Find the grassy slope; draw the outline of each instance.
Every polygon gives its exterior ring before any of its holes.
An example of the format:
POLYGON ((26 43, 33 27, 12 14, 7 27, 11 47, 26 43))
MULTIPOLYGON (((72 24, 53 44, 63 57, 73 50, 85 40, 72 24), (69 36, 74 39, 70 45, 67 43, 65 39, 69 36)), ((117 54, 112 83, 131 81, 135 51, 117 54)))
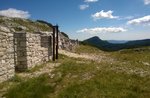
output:
POLYGON ((35 21, 33 21, 28 19, 14 18, 10 18, 2 16, 0 16, 0 25, 14 29, 17 33, 17 31, 22 31, 23 30, 24 31, 32 33, 30 32, 48 31, 52 31, 52 28, 51 28, 46 24, 35 21))
MULTIPOLYGON (((149 57, 150 59, 150 49, 148 48, 142 48, 142 50, 137 49, 133 50, 131 49, 118 52, 116 52, 108 53, 106 54, 115 59, 112 63, 108 62, 103 62, 99 63, 87 60, 81 59, 68 58, 68 57, 61 55, 59 61, 56 61, 63 63, 52 73, 54 77, 52 77, 48 75, 43 75, 37 78, 32 79, 25 81, 27 82, 20 81, 14 82, 15 86, 11 87, 12 88, 8 90, 7 98, 62 98, 149 98, 150 96, 150 76, 148 75, 140 75, 142 74, 137 72, 140 71, 145 71, 142 73, 145 74, 147 73, 143 73, 146 71, 150 72, 150 66, 146 65, 145 66, 143 62, 149 63, 150 65, 149 57), (137 70, 134 72, 135 69, 139 69, 141 70, 137 70), (126 69, 124 70, 120 69, 122 68, 126 69)), ((84 46, 82 45, 76 49, 77 54, 78 53, 82 53, 82 52, 86 53, 105 54, 105 52, 103 52, 95 48, 88 46, 84 46)))

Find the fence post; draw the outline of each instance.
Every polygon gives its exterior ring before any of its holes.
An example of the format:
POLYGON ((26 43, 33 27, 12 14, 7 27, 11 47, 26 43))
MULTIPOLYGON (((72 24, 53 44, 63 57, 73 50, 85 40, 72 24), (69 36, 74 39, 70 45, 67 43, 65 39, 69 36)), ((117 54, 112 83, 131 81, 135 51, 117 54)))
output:
POLYGON ((55 26, 53 26, 53 61, 55 61, 55 26))
POLYGON ((58 25, 55 26, 56 30, 56 59, 58 59, 58 50, 59 46, 58 48, 59 44, 58 46, 59 42, 58 38, 59 34, 58 36, 59 29, 58 31, 58 25))

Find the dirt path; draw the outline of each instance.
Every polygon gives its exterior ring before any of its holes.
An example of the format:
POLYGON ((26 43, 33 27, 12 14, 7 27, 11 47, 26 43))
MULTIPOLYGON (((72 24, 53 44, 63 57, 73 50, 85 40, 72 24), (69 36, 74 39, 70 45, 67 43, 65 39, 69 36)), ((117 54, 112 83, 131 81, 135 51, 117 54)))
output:
POLYGON ((83 55, 74 53, 67 51, 63 50, 59 50, 59 53, 65 55, 69 57, 78 58, 93 59, 91 56, 83 54, 81 54, 83 55))
POLYGON ((103 54, 99 55, 91 54, 79 54, 70 52, 63 50, 59 50, 59 53, 65 55, 69 57, 76 58, 80 58, 94 61, 98 62, 105 61, 110 61, 108 62, 113 61, 115 61, 113 59, 108 57, 103 54))

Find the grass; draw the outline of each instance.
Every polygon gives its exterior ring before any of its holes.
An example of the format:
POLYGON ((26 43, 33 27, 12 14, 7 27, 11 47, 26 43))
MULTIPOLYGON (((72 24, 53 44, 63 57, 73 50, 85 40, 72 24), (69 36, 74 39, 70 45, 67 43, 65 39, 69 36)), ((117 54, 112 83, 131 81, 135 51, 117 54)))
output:
POLYGON ((60 68, 59 72, 64 73, 63 78, 64 83, 67 83, 67 86, 63 89, 62 90, 56 98, 149 98, 150 94, 150 78, 146 77, 141 77, 137 75, 133 74, 119 73, 116 72, 108 69, 111 68, 106 66, 110 66, 109 63, 101 63, 99 64, 95 62, 86 63, 82 64, 75 63, 75 61, 70 61, 70 58, 68 62, 67 60, 60 68), (100 67, 100 69, 97 69, 97 67, 100 67))
MULTIPOLYGON (((28 30, 29 32, 34 31, 35 33, 37 28, 37 30, 46 31, 52 31, 52 28, 51 28, 45 24, 44 24, 37 22, 36 22, 29 20, 23 21, 25 20, 19 19, 15 19, 13 20, 15 24, 16 23, 25 27, 29 29, 28 30)), ((20 29, 16 29, 17 31, 20 29)))
POLYGON ((45 66, 46 66, 47 63, 44 64, 38 65, 37 65, 34 67, 26 71, 26 72, 31 73, 35 72, 39 70, 45 66))
POLYGON ((11 18, 11 20, 7 19, 3 19, 3 17, 0 17, 0 23, 5 26, 5 25, 9 25, 10 26, 16 31, 23 31, 21 30, 28 32, 32 33, 33 32, 46 31, 50 31, 51 33, 52 29, 52 28, 47 25, 43 23, 41 23, 27 19, 26 20, 24 19, 15 18, 11 18), (22 26, 23 28, 24 26, 25 30, 23 30, 22 26))
MULTIPOLYGON (((28 81, 19 81, 19 84, 17 84, 11 87, 8 91, 6 98, 149 98, 150 96, 150 76, 145 76, 141 77, 141 76, 135 73, 126 73, 130 70, 123 71, 119 71, 122 69, 115 69, 115 68, 119 67, 128 68, 134 70, 137 68, 142 69, 145 71, 149 71, 150 73, 150 69, 149 66, 140 65, 143 63, 137 62, 140 60, 145 62, 149 62, 149 48, 140 48, 145 50, 141 51, 137 52, 137 51, 133 49, 125 50, 117 52, 109 52, 109 56, 117 60, 112 63, 111 65, 110 62, 100 62, 100 63, 88 60, 71 58, 61 55, 59 56, 59 60, 55 62, 61 63, 62 64, 58 67, 57 67, 55 71, 53 71, 51 75, 43 75, 39 77, 27 80, 28 81), (127 63, 123 65, 123 62, 127 63), (53 75, 53 77, 50 76, 53 75)), ((90 49, 94 49, 96 51, 93 51, 95 53, 100 51, 92 47, 88 46, 82 46, 80 47, 82 48, 78 47, 78 53, 82 52, 84 49, 86 53, 92 52, 92 50, 90 49), (86 47, 87 47, 88 50, 86 50, 86 47)), ((106 53, 102 51, 100 52, 102 53, 106 53)), ((14 79, 18 81, 20 79, 14 79)))
POLYGON ((8 94, 6 94, 6 97, 9 98, 48 98, 47 95, 52 92, 54 91, 52 86, 51 85, 47 83, 48 76, 47 75, 43 75, 37 78, 29 79, 28 81, 22 82, 18 85, 16 85, 10 89, 8 90, 8 94))
POLYGON ((97 48, 86 45, 82 45, 82 44, 78 46, 75 50, 76 53, 98 53, 98 54, 102 52, 104 51, 102 51, 97 48))
POLYGON ((149 60, 150 56, 150 49, 149 47, 145 47, 143 48, 129 49, 124 50, 117 52, 115 52, 111 53, 111 57, 115 58, 116 59, 121 62, 125 62, 127 63, 126 66, 131 67, 141 68, 145 70, 150 71, 150 66, 148 65, 144 65, 144 63, 146 63, 150 64, 150 58, 149 60))
POLYGON ((149 89, 146 88, 147 85, 149 85, 148 81, 145 82, 140 79, 138 78, 140 77, 131 76, 124 74, 116 74, 113 72, 103 72, 99 73, 94 77, 90 80, 86 81, 82 83, 77 82, 74 84, 69 86, 64 90, 60 93, 59 97, 62 98, 123 98, 121 97, 126 98, 144 98, 149 97, 146 95, 150 95, 149 93, 149 89), (143 84, 144 82, 144 85, 141 85, 143 84), (141 82, 141 84, 140 83, 138 82, 141 82))

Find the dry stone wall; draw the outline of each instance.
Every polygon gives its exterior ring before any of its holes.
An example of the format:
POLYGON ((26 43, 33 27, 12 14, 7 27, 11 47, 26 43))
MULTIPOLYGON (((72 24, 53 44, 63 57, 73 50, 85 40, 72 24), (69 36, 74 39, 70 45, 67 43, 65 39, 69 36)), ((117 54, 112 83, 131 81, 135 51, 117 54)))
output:
POLYGON ((15 69, 17 71, 24 71, 28 69, 32 68, 36 66, 47 62, 51 60, 52 58, 52 35, 49 31, 48 35, 47 33, 13 33, 0 31, 0 83, 13 77, 15 73, 15 69))
POLYGON ((2 31, 0 31, 0 83, 13 77, 14 75, 15 70, 14 65, 14 55, 13 40, 13 34, 11 33, 6 32, 2 31))
POLYGON ((74 49, 75 49, 78 44, 79 46, 78 40, 72 40, 64 36, 60 33, 59 34, 59 49, 70 51, 74 51, 74 49))
MULTIPOLYGON (((52 60, 52 53, 53 47, 52 43, 53 39, 52 32, 46 32, 28 33, 21 32, 15 33, 10 33, 12 32, 8 29, 4 28, 3 31, 0 27, 0 83, 13 77, 15 73, 15 71, 24 71, 47 62, 51 60, 52 60)), ((74 40, 69 40, 71 39, 67 38, 60 33, 59 34, 59 49, 61 49, 71 51, 78 45, 78 41, 74 40)))
POLYGON ((15 60, 16 70, 21 71, 35 67, 37 65, 43 64, 44 63, 48 61, 50 61, 52 54, 51 39, 52 41, 51 35, 44 35, 40 33, 15 33, 15 51, 16 49, 15 55, 16 59, 15 60))

